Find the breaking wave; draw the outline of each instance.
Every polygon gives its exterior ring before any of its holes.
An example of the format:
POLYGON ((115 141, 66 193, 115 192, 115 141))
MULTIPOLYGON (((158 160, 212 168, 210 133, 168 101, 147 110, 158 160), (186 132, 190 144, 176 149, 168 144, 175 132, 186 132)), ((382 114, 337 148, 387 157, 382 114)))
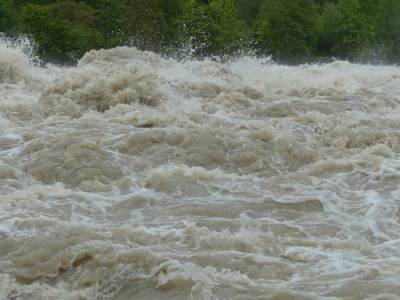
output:
POLYGON ((182 62, 126 47, 88 52, 75 67, 38 66, 23 48, 0 40, 0 299, 384 299, 397 299, 400 295, 398 276, 400 265, 400 160, 400 67, 360 65, 342 61, 318 65, 284 66, 265 60, 247 57, 224 63, 190 60, 182 62))

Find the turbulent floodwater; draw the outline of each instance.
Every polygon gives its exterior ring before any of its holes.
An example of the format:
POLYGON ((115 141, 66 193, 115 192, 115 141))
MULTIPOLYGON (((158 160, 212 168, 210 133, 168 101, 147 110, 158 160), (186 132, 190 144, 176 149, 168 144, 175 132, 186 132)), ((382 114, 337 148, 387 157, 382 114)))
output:
POLYGON ((351 64, 347 62, 292 67, 276 65, 266 60, 246 58, 223 64, 210 61, 179 62, 128 47, 88 52, 74 68, 36 67, 22 49, 3 42, 0 47, 0 299, 372 299, 400 299, 400 68, 351 64))

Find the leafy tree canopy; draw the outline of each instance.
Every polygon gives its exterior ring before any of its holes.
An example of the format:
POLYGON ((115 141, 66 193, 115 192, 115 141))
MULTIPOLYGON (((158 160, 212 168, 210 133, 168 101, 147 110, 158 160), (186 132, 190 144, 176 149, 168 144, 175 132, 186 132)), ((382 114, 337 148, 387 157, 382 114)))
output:
POLYGON ((143 49, 176 55, 183 49, 191 49, 190 54, 198 57, 230 55, 242 50, 252 49, 263 55, 272 55, 275 59, 285 62, 295 63, 323 57, 336 57, 348 59, 383 59, 389 62, 396 62, 400 56, 400 1, 396 0, 1 0, 0 5, 0 31, 9 35, 27 34, 33 37, 38 46, 39 55, 46 60, 60 62, 73 62, 87 51, 91 49, 114 47, 120 45, 131 45, 143 49))

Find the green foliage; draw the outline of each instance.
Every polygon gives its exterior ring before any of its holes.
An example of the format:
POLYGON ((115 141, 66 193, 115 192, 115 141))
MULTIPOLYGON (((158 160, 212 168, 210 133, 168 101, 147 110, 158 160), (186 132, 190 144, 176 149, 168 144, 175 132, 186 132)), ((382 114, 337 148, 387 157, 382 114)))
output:
POLYGON ((251 0, 253 1, 245 0, 236 0, 235 2, 240 17, 244 20, 250 25, 254 24, 255 20, 256 20, 260 7, 263 1, 264 0, 251 0))
POLYGON ((19 21, 20 30, 27 33, 31 34, 39 46, 39 54, 44 58, 53 61, 72 62, 75 58, 79 58, 87 51, 93 48, 97 48, 102 42, 102 37, 95 27, 94 18, 94 10, 85 4, 68 1, 61 1, 50 5, 30 4, 24 5, 21 10, 19 21))
POLYGON ((168 35, 168 29, 160 1, 158 0, 126 0, 122 1, 108 0, 100 0, 98 4, 97 15, 97 20, 99 28, 106 38, 107 42, 107 47, 111 47, 122 44, 127 44, 132 43, 139 48, 157 51, 161 50, 162 46, 165 42, 168 35))
POLYGON ((39 55, 46 60, 62 62, 72 62, 90 49, 115 47, 121 45, 131 45, 143 49, 166 53, 180 57, 181 49, 193 49, 192 54, 197 57, 218 56, 230 55, 255 45, 259 53, 271 55, 277 60, 295 63, 318 57, 336 57, 348 59, 370 59, 381 58, 391 62, 396 62, 400 56, 400 0, 395 0, 0 0, 0 31, 11 35, 22 33, 30 34, 38 45, 39 55))
POLYGON ((125 6, 126 4, 127 9, 122 15, 123 26, 126 36, 133 40, 135 45, 143 49, 148 49, 156 51, 160 51, 165 40, 167 28, 160 2, 159 0, 127 0, 125 6))
POLYGON ((17 10, 15 5, 13 1, 11 0, 2 0, 0 3, 0 32, 5 32, 12 33, 15 31, 16 27, 17 10))
POLYGON ((290 61, 304 57, 308 57, 314 53, 315 46, 317 42, 317 8, 315 4, 312 0, 265 0, 261 7, 255 27, 256 37, 258 43, 262 50, 282 59, 290 61))
POLYGON ((382 47, 387 59, 392 62, 398 62, 400 55, 400 1, 396 0, 382 0, 381 10, 377 17, 377 36, 380 38, 376 41, 382 47))
POLYGON ((190 39, 194 52, 194 56, 203 57, 209 55, 228 55, 233 53, 248 46, 250 39, 250 31, 244 21, 239 18, 234 2, 231 0, 210 0, 208 4, 193 4, 191 9, 183 24, 185 28, 185 35, 190 39))
POLYGON ((184 15, 186 8, 187 10, 186 3, 189 1, 181 0, 161 0, 160 2, 166 24, 167 26, 165 30, 166 38, 169 40, 174 40, 178 34, 181 23, 182 16, 184 15))
POLYGON ((127 6, 121 1, 107 0, 100 0, 96 2, 96 24, 97 28, 102 34, 104 38, 104 42, 102 46, 105 48, 109 48, 117 46, 126 43, 129 36, 128 30, 126 24, 125 17, 128 10, 127 6))
POLYGON ((360 0, 339 0, 336 4, 330 3, 324 8, 322 16, 322 22, 323 30, 321 40, 321 49, 326 52, 335 56, 344 57, 354 55, 370 46, 376 36, 373 22, 364 12, 360 0))

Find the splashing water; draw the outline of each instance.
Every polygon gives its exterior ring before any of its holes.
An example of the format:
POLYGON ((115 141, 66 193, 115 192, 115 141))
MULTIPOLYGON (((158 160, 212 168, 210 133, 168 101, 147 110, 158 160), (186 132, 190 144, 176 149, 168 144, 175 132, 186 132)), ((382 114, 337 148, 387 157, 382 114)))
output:
POLYGON ((84 56, 76 67, 36 66, 22 50, 2 41, 0 52, 0 299, 398 299, 400 295, 399 275, 400 265, 400 67, 357 65, 339 61, 330 64, 289 67, 247 57, 224 64, 208 61, 177 61, 131 48, 91 51, 84 56))

